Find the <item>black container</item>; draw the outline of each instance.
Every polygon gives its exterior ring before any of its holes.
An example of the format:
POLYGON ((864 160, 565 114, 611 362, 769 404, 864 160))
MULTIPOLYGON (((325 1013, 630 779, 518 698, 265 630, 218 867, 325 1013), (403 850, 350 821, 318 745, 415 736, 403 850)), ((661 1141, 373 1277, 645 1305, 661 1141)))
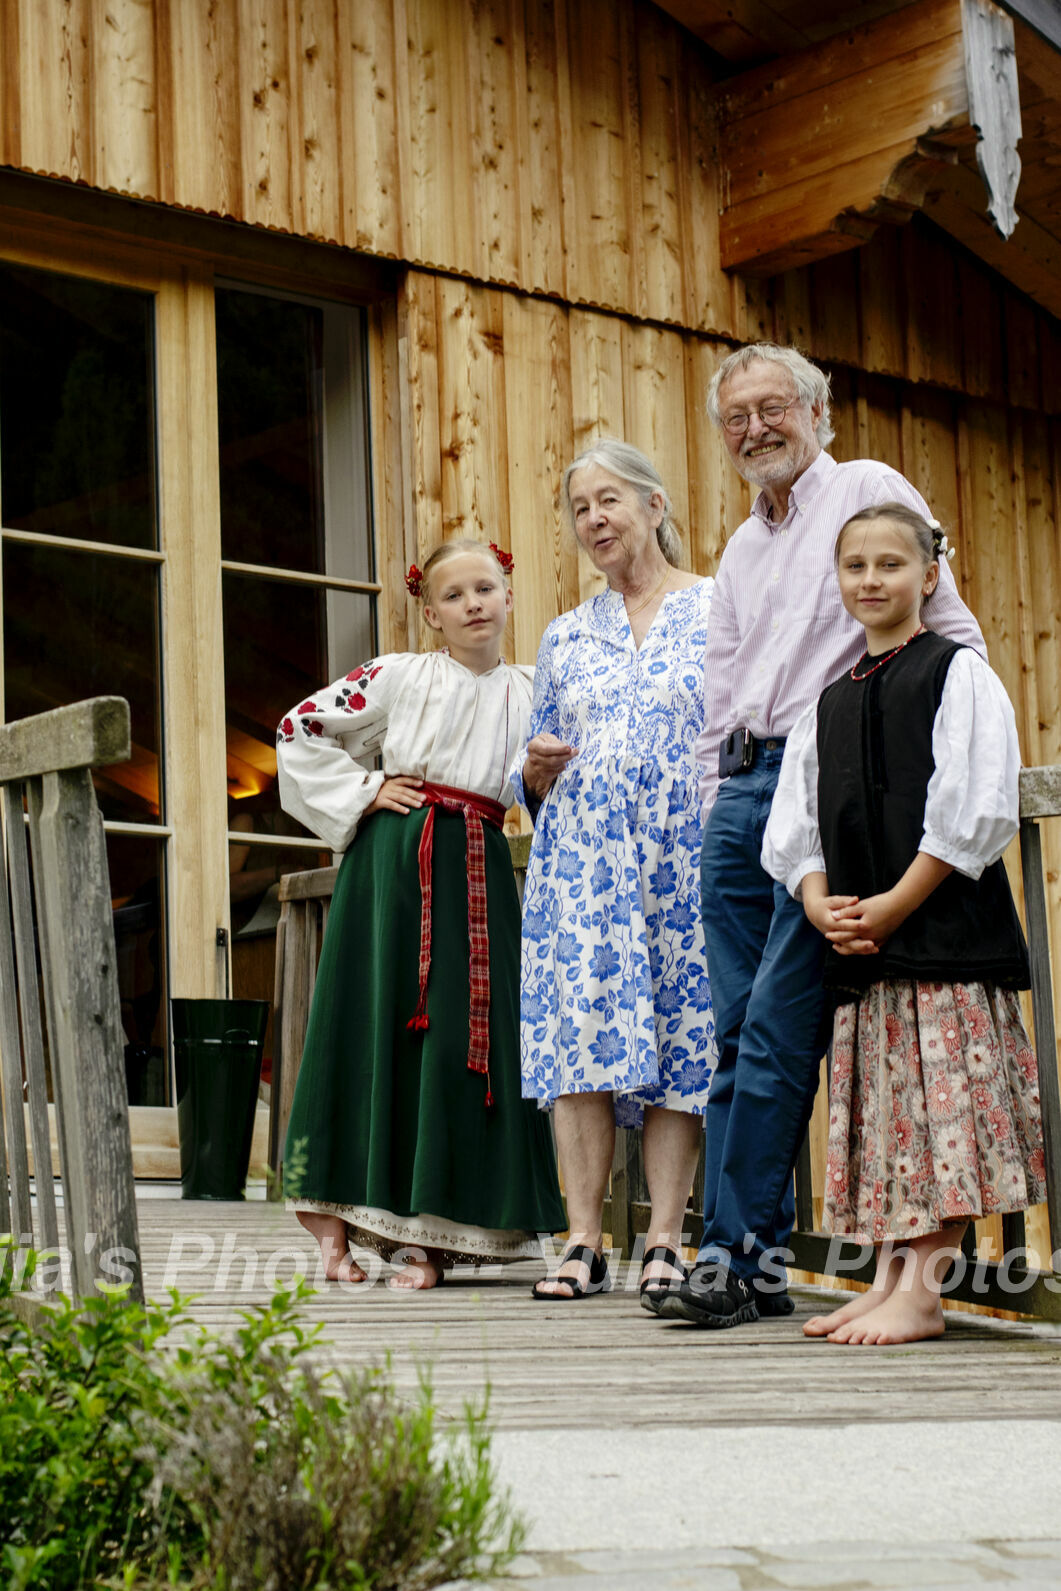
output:
POLYGON ((182 1198, 233 1201, 242 1200, 249 1165, 269 1001, 241 1000, 173 998, 171 1004, 174 1040, 182 1198))

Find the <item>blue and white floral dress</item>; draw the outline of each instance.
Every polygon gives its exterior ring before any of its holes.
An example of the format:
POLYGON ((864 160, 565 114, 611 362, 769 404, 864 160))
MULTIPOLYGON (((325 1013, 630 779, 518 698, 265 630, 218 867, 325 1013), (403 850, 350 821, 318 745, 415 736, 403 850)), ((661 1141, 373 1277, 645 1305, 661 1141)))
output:
MULTIPOLYGON (((521 990, 521 1058, 524 1096, 548 1103, 565 1094, 613 1091, 619 1125, 637 1125, 647 1104, 700 1115, 704 1110, 716 1051, 700 906, 699 867, 702 834, 693 746, 703 726, 705 641, 713 580, 709 579, 667 594, 639 650, 634 643, 621 594, 606 590, 548 625, 538 653, 530 734, 552 733, 578 751, 554 783, 538 813, 528 868, 523 916, 521 990)), ((523 750, 513 770, 513 787, 523 804, 523 750)))

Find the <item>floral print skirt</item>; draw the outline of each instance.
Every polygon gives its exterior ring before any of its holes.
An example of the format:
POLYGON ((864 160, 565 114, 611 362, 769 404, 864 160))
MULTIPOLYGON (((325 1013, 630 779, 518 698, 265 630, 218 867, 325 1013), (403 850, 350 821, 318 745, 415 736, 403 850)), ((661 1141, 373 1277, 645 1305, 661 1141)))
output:
POLYGON ((939 1231, 946 1221, 1019 1211, 1045 1200, 1045 1171, 1036 1062, 1015 991, 983 983, 950 984, 899 981, 874 983, 856 1002, 839 1007, 835 1017, 830 1072, 830 1111, 824 1229, 870 1243, 914 1238, 939 1231))

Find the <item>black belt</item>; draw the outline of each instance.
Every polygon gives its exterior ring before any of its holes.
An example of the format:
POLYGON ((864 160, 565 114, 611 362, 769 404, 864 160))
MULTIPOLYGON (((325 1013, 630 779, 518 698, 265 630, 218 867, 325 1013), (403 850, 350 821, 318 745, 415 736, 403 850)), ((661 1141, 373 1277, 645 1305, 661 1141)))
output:
POLYGON ((722 740, 719 753, 719 778, 726 778, 750 770, 763 752, 785 749, 786 737, 757 738, 747 729, 739 729, 732 732, 722 740))

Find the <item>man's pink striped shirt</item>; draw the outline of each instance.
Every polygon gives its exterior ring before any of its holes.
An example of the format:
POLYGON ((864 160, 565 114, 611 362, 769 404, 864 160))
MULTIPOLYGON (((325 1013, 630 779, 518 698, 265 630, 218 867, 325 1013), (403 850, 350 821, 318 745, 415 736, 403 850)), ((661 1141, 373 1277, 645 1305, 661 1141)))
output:
MULTIPOLYGON (((861 507, 887 501, 900 501, 931 518, 931 508, 900 473, 877 461, 861 460, 839 465, 823 451, 793 485, 786 519, 776 524, 769 519, 766 495, 760 492, 750 515, 729 540, 718 568, 708 624, 705 675, 705 726, 696 746, 704 820, 714 802, 718 784, 718 749, 723 738, 737 728, 748 728, 758 738, 786 737, 801 712, 862 655, 865 647, 864 629, 843 609, 834 562, 834 545, 842 524, 861 507)), ((939 586, 923 612, 926 626, 987 655, 980 627, 958 593, 947 560, 942 560, 939 586)))

